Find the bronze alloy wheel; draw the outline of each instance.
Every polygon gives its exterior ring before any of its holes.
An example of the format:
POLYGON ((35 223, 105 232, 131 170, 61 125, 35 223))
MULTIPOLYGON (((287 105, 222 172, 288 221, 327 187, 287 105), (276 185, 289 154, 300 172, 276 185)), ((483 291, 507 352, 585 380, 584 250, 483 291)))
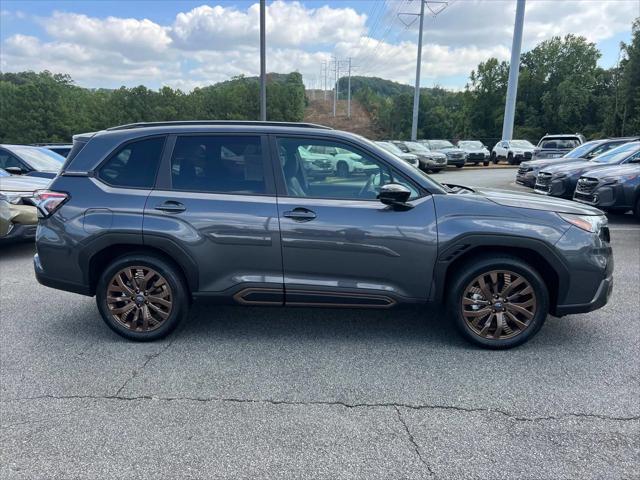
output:
POLYGON ((482 338, 497 340, 512 338, 520 334, 528 328, 535 316, 537 302, 534 290, 530 283, 522 275, 506 270, 493 270, 482 274, 473 279, 465 290, 461 302, 462 314, 469 329, 482 338))
POLYGON ((142 332, 149 332, 158 329, 171 314, 173 303, 172 291, 165 278, 152 268, 141 266, 131 266, 118 271, 109 282, 107 289, 106 303, 113 318, 120 324, 133 331, 142 332))

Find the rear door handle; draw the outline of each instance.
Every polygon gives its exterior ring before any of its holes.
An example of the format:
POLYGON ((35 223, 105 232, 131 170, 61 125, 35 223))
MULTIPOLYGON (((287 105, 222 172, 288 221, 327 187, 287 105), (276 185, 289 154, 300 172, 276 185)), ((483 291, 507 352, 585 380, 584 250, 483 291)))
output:
POLYGON ((293 220, 301 222, 310 221, 316 218, 316 214, 312 211, 301 207, 297 207, 290 211, 285 211, 283 214, 284 217, 293 219, 293 220))
POLYGON ((185 211, 186 207, 182 203, 175 201, 166 201, 154 207, 157 210, 164 211, 170 213, 179 213, 185 211))

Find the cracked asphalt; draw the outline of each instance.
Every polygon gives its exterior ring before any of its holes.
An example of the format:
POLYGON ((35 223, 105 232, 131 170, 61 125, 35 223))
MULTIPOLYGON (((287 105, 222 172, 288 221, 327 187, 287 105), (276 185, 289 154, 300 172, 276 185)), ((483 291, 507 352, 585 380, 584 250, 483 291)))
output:
MULTIPOLYGON (((587 314, 549 319, 535 339, 515 350, 494 352, 477 349, 461 341, 439 308, 404 307, 389 311, 255 308, 195 304, 190 318, 173 336, 152 344, 132 344, 115 335, 102 323, 93 299, 48 289, 36 283, 31 266, 32 245, 2 246, 0 254, 0 479, 62 478, 248 478, 371 479, 380 478, 577 479, 640 479, 640 224, 619 214, 610 218, 616 267, 614 294, 606 308, 587 314)), ((512 169, 488 170, 466 169, 437 175, 439 180, 515 189, 512 169)))

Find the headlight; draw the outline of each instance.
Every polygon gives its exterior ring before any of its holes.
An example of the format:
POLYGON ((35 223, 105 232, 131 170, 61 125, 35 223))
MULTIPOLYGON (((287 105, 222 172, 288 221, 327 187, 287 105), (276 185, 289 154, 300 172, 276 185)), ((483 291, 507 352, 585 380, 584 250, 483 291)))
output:
POLYGON ((553 179, 561 179, 566 177, 568 175, 564 173, 560 173, 562 174, 557 174, 553 175, 553 179))
POLYGON ((602 179, 603 183, 611 184, 618 183, 620 182, 621 178, 619 177, 606 177, 602 179))
POLYGON ((601 227, 607 224, 607 218, 603 215, 576 215, 572 214, 558 213, 560 217, 569 223, 583 230, 594 233, 598 233, 601 227))

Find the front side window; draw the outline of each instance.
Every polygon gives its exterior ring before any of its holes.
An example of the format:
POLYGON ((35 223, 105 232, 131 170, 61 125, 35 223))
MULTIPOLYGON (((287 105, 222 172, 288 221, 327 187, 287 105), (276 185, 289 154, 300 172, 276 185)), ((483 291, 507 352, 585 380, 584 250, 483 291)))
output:
POLYGON ((266 193, 264 170, 264 161, 260 136, 240 136, 204 135, 202 136, 184 136, 177 139, 172 156, 171 165, 172 186, 175 190, 217 193, 255 194, 266 193))
POLYGON ((112 186, 135 188, 153 188, 157 171, 160 161, 165 140, 165 137, 155 137, 128 143, 122 147, 105 162, 98 172, 98 177, 106 183, 112 186))
POLYGON ((412 191, 411 200, 419 196, 417 189, 406 179, 394 171, 383 162, 349 146, 330 141, 292 138, 280 138, 277 142, 280 161, 288 195, 292 197, 305 197, 335 199, 375 200, 382 185, 390 183, 399 183, 408 187, 412 191), (326 147, 334 149, 341 153, 332 159, 322 155, 314 154, 318 149, 312 147, 326 147))

